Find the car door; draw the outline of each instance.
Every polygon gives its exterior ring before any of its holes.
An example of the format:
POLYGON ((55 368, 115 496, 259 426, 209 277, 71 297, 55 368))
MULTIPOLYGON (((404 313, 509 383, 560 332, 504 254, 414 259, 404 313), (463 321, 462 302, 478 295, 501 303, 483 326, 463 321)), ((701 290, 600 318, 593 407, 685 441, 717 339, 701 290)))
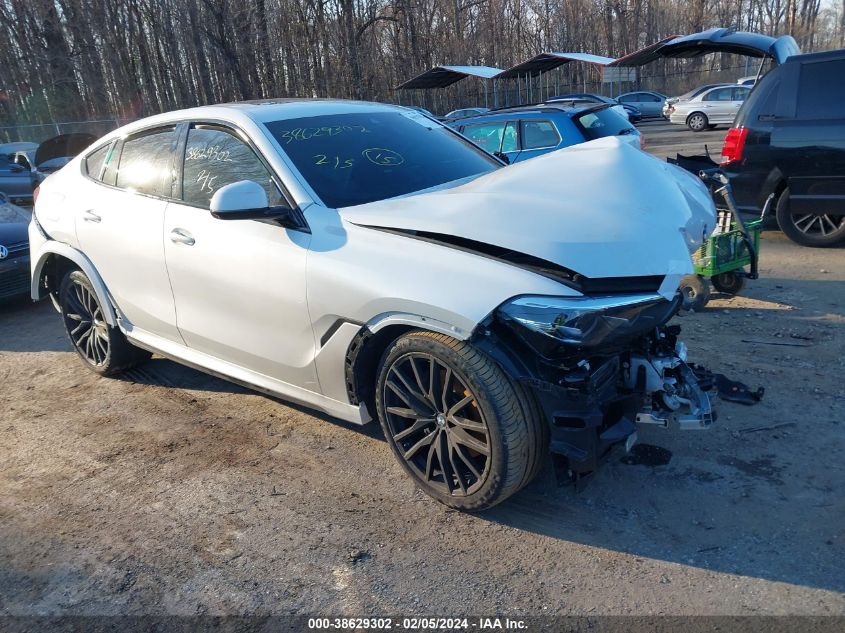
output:
POLYGON ((735 114, 738 109, 734 109, 733 102, 733 87, 725 87, 712 90, 705 94, 702 99, 702 109, 711 124, 718 124, 731 123, 735 114))
POLYGON ((644 116, 661 116, 664 102, 658 95, 652 93, 645 92, 641 93, 638 93, 638 100, 634 105, 641 111, 644 116))
POLYGON ((208 210, 211 197, 222 186, 244 180, 256 181, 266 189, 271 207, 287 203, 271 170, 245 137, 231 127, 214 124, 197 123, 184 126, 179 164, 181 168, 174 200, 167 206, 164 233, 164 246, 168 271, 175 299, 178 329, 188 347, 253 372, 313 391, 319 391, 314 364, 315 342, 306 302, 306 262, 310 236, 309 232, 283 228, 275 221, 215 219, 208 210))
POLYGON ((32 185, 30 171, 21 165, 14 162, 4 155, 0 155, 0 192, 6 193, 10 197, 14 198, 19 197, 32 197, 32 185))
POLYGON ((176 326, 175 309, 166 268, 162 238, 165 212, 173 181, 173 164, 177 141, 175 125, 144 130, 106 147, 97 149, 87 156, 86 163, 97 165, 97 172, 89 172, 75 198, 82 201, 76 216, 76 235, 82 251, 92 262, 105 283, 128 327, 143 330, 176 342, 181 342, 176 326))

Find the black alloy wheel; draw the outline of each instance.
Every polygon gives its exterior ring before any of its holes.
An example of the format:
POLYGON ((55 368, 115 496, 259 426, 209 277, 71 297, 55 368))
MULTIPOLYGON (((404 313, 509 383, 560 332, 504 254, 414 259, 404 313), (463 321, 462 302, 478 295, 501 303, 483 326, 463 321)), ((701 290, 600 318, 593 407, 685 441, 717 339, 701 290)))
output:
POLYGON ((513 380, 488 356, 468 342, 426 331, 411 331, 394 340, 383 355, 379 371, 375 403, 386 440, 401 466, 426 494, 451 507, 468 511, 482 510, 501 502, 529 483, 540 471, 548 456, 549 430, 534 396, 513 380))
POLYGON ((387 422, 393 441, 402 451, 402 458, 421 480, 449 495, 465 496, 474 492, 482 486, 488 474, 491 451, 489 430, 476 398, 463 378, 451 367, 431 354, 420 352, 413 352, 402 356, 392 363, 385 379, 383 398, 387 422))
POLYGON ((59 287, 59 304, 66 330, 73 347, 89 368, 102 375, 113 375, 151 358, 151 353, 133 346, 119 329, 108 324, 104 309, 89 279, 82 271, 72 270, 65 275, 59 287))
POLYGON ((810 214, 798 212, 793 213, 790 207, 790 191, 787 187, 781 194, 776 205, 776 217, 779 227, 789 239, 803 246, 816 247, 830 247, 845 242, 845 215, 821 214, 810 214))
POLYGON ((72 343, 82 358, 95 367, 102 367, 107 361, 110 355, 110 340, 108 334, 108 325, 105 319, 101 305, 86 278, 80 274, 70 276, 68 286, 62 289, 62 309, 66 328, 72 343))

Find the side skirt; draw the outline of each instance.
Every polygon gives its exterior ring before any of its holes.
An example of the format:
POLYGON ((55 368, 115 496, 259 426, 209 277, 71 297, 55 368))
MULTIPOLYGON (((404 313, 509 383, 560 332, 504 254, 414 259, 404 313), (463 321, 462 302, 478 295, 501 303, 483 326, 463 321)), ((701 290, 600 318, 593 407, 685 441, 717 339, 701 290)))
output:
POLYGON ((370 419, 362 405, 357 406, 335 400, 322 395, 221 360, 131 326, 121 319, 120 328, 131 342, 139 347, 158 354, 178 363, 264 394, 284 399, 325 413, 351 423, 363 425, 370 419))

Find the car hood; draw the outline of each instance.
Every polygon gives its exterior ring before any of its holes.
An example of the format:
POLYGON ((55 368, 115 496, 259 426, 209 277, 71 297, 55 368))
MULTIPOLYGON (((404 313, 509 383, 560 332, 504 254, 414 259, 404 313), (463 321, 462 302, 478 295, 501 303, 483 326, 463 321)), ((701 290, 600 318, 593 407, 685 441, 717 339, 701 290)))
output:
POLYGON ((650 156, 616 137, 607 137, 554 152, 486 174, 464 184, 341 209, 341 217, 356 225, 461 238, 499 247, 545 260, 592 278, 647 276, 691 272, 690 254, 715 227, 715 208, 705 186, 688 172, 650 156))
POLYGON ((0 202, 0 245, 7 246, 28 241, 28 225, 31 219, 30 214, 16 205, 0 202))
POLYGON ((84 133, 72 133, 57 136, 47 140, 40 144, 37 149, 35 155, 35 165, 40 168, 45 162, 56 158, 65 157, 74 157, 90 145, 96 141, 96 137, 92 135, 84 133))

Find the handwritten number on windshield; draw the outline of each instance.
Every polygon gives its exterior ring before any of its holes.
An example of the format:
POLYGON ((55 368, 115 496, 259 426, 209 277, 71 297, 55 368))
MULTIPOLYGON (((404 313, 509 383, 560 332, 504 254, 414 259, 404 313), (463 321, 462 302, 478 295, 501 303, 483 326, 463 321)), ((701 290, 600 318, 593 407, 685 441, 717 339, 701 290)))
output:
POLYGON ((325 166, 329 166, 335 169, 345 169, 350 167, 354 164, 354 159, 343 159, 338 156, 331 157, 323 154, 318 154, 313 157, 315 160, 315 165, 325 166))
POLYGON ((392 150, 383 148, 369 148, 362 151, 362 155, 373 164, 381 166, 398 166, 405 162, 402 155, 392 150))
POLYGON ((370 133, 369 129, 362 125, 343 125, 341 126, 329 126, 298 128, 290 130, 284 130, 279 133, 280 138, 285 139, 285 145, 295 141, 306 141, 314 138, 328 136, 335 136, 345 133, 370 133))

